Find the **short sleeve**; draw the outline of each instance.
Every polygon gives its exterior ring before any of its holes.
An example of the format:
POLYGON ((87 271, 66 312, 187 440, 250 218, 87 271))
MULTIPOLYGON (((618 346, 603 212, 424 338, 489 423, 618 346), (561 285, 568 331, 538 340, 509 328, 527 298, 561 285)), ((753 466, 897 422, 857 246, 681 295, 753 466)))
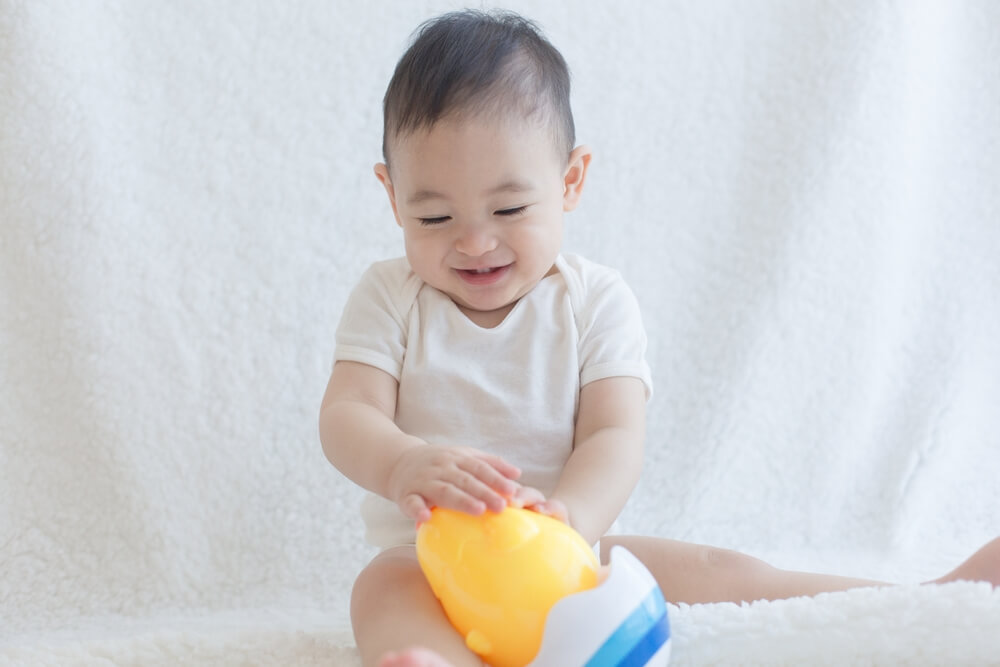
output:
POLYGON ((353 361, 369 365, 384 371, 399 380, 407 338, 406 316, 413 299, 408 293, 412 291, 412 275, 407 265, 398 259, 374 264, 367 270, 351 293, 345 306, 336 332, 335 361, 353 361))
POLYGON ((579 320, 580 336, 579 349, 581 386, 594 381, 610 377, 636 377, 642 381, 646 389, 647 400, 652 396, 653 388, 651 374, 646 358, 647 339, 638 303, 632 291, 616 271, 605 269, 583 280, 584 292, 579 320))

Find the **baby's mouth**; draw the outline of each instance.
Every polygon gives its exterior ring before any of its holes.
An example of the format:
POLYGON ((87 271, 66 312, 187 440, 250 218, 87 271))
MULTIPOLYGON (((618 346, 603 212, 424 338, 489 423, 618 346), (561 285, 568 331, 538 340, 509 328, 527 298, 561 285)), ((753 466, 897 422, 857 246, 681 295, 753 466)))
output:
POLYGON ((467 282, 474 284, 487 284, 500 279, 512 265, 508 264, 503 266, 485 267, 470 269, 456 269, 457 273, 467 282))

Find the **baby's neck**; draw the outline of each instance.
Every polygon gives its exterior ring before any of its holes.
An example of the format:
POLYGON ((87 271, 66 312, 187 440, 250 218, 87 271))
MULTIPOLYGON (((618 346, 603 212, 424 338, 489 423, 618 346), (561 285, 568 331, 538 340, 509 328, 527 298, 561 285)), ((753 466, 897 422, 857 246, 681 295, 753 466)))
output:
POLYGON ((478 311, 456 304, 460 311, 474 323, 481 328, 490 329, 497 327, 504 321, 516 304, 515 302, 496 310, 490 311, 478 311))

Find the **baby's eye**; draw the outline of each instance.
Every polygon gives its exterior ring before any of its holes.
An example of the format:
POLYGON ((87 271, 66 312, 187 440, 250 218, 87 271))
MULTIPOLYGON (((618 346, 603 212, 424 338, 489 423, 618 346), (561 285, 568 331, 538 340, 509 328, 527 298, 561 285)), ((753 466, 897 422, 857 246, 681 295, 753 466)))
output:
POLYGON ((505 216, 513 216, 518 215, 522 213, 526 210, 527 206, 521 206, 519 207, 499 210, 495 212, 496 215, 505 216))
POLYGON ((438 224, 448 221, 450 218, 450 216, 436 216, 438 217, 418 218, 421 225, 425 225, 426 226, 438 224))

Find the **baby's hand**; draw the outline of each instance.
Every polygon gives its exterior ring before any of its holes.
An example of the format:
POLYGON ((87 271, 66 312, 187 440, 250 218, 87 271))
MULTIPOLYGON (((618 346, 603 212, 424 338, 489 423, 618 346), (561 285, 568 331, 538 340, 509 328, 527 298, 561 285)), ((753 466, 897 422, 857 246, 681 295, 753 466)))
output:
POLYGON ((390 499, 397 503, 405 515, 417 521, 429 520, 431 508, 438 506, 477 515, 487 510, 499 512, 506 506, 507 498, 515 496, 521 487, 514 481, 520 476, 520 470, 499 457, 470 448, 449 447, 427 444, 407 449, 396 461, 390 474, 389 483, 390 499))
POLYGON ((570 525, 568 509, 562 501, 555 499, 547 499, 539 490, 521 485, 515 495, 511 497, 509 504, 514 507, 528 509, 556 519, 570 525))

